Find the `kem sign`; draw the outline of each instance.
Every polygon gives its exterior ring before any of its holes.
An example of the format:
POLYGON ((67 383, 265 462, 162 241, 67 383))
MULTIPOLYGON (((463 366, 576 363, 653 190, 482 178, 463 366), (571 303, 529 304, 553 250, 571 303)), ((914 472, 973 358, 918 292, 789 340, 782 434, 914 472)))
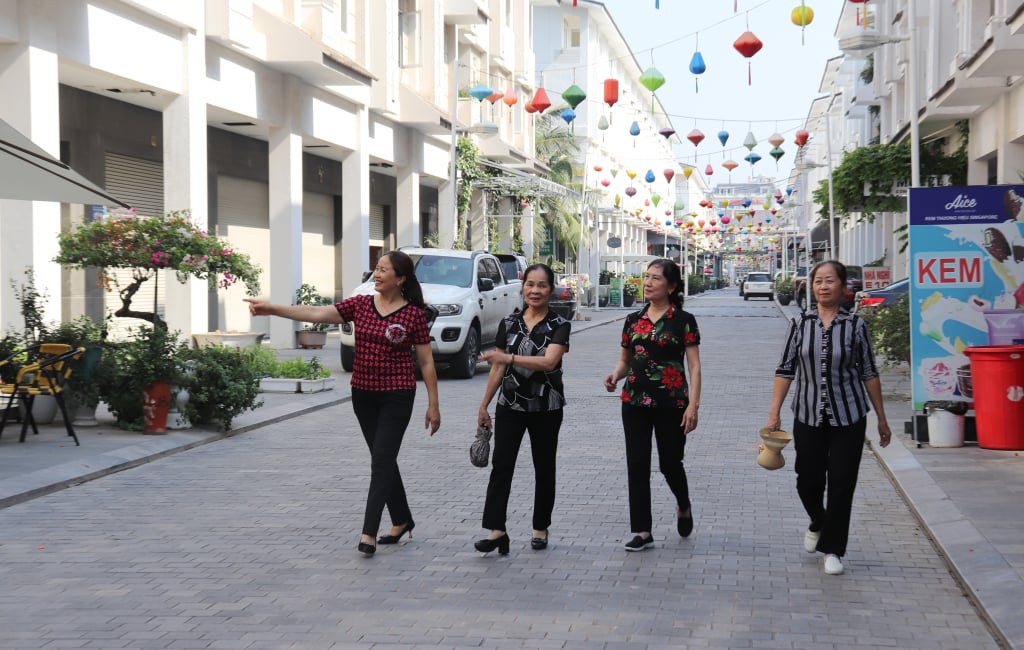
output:
POLYGON ((914 267, 914 280, 915 286, 936 288, 941 287, 981 287, 983 283, 983 260, 981 256, 949 253, 923 254, 916 257, 914 267))

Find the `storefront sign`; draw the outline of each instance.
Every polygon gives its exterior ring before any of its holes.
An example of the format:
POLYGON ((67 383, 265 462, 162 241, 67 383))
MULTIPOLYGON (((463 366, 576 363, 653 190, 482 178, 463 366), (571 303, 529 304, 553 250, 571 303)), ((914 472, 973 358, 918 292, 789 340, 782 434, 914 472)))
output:
POLYGON ((890 267, 884 266, 865 266, 863 269, 863 290, 868 291, 883 288, 887 286, 891 283, 891 272, 890 267))

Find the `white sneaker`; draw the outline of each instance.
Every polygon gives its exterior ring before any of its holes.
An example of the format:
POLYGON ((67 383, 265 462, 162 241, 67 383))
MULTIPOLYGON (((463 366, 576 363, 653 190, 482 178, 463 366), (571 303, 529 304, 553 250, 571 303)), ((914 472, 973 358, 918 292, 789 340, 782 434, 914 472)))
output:
POLYGON ((826 554, 824 560, 824 570, 827 575, 839 575, 844 573, 844 567, 839 557, 833 554, 826 554))
POLYGON ((804 538, 804 547, 806 552, 811 553, 815 553, 817 544, 820 537, 821 532, 814 532, 808 529, 805 533, 804 538))

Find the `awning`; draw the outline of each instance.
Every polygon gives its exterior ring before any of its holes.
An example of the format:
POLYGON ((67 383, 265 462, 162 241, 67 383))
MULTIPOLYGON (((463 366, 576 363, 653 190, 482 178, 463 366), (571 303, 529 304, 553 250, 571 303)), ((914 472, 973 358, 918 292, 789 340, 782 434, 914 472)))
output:
POLYGON ((56 159, 4 121, 0 119, 0 198, 23 200, 131 207, 107 193, 60 161, 56 159))
POLYGON ((811 230, 812 250, 824 250, 829 247, 830 231, 828 223, 823 221, 816 224, 811 230))
POLYGON ((473 182, 473 188, 501 192, 508 194, 528 194, 541 197, 560 197, 578 201, 582 198, 580 194, 571 189, 545 179, 487 161, 481 160, 482 165, 501 172, 501 174, 480 179, 473 182))

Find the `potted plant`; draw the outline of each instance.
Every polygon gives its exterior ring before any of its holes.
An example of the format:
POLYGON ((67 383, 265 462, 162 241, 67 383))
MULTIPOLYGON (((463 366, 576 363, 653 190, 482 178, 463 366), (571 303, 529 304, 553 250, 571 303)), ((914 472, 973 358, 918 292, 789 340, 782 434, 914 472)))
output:
POLYGON ((774 291, 776 298, 780 304, 784 306, 789 304, 793 299, 793 281, 792 277, 788 276, 783 273, 777 276, 774 283, 774 291))
POLYGON ((888 307, 873 308, 871 307, 859 310, 857 315, 865 320, 872 337, 873 348, 876 353, 884 358, 887 365, 896 365, 905 360, 910 361, 910 327, 909 294, 904 294, 895 303, 888 307))
POLYGON ((260 407, 262 403, 258 398, 259 376, 244 354, 233 347, 212 345, 185 351, 184 356, 187 370, 179 380, 189 397, 184 410, 185 415, 192 424, 218 423, 224 431, 230 430, 233 419, 239 414, 260 407))
MULTIPOLYGON (((322 349, 326 343, 326 331, 329 327, 329 323, 304 323, 302 330, 297 333, 298 346, 304 349, 322 349)), ((328 297, 320 294, 314 285, 304 283, 296 290, 295 305, 318 306, 324 306, 333 304, 332 300, 328 297)))
POLYGON ((117 418, 119 426, 124 429, 145 431, 149 433, 164 433, 171 399, 170 383, 180 384, 180 370, 186 348, 177 335, 164 329, 144 327, 134 331, 135 338, 127 341, 109 344, 100 362, 102 380, 99 387, 100 396, 117 418))
POLYGON ((48 328, 46 335, 47 341, 68 344, 72 349, 83 348, 87 351, 72 366, 67 385, 68 389, 67 394, 70 410, 76 414, 74 426, 96 426, 95 411, 99 401, 99 382, 95 380, 103 352, 103 344, 106 337, 106 324, 98 324, 85 315, 74 320, 61 323, 48 328))
MULTIPOLYGON (((36 286, 33 267, 26 267, 24 273, 25 279, 21 285, 13 278, 10 283, 19 304, 19 310, 23 320, 23 329, 12 337, 13 341, 22 349, 30 348, 46 341, 46 325, 44 321, 43 307, 49 295, 44 291, 40 291, 36 286)), ((37 424, 48 424, 55 418, 58 407, 56 399, 49 395, 39 395, 32 401, 32 417, 37 424)), ((23 362, 28 359, 28 355, 16 357, 5 364, 11 377, 9 381, 14 381, 23 362)))
POLYGON ((625 282, 623 288, 623 306, 628 307, 633 305, 640 293, 640 285, 630 279, 625 282))
POLYGON ((323 366, 317 357, 306 360, 297 357, 284 361, 274 361, 272 366, 266 363, 258 354, 250 358, 252 363, 256 363, 266 371, 266 375, 259 379, 259 388, 261 392, 310 393, 333 389, 334 381, 328 369, 323 366))

